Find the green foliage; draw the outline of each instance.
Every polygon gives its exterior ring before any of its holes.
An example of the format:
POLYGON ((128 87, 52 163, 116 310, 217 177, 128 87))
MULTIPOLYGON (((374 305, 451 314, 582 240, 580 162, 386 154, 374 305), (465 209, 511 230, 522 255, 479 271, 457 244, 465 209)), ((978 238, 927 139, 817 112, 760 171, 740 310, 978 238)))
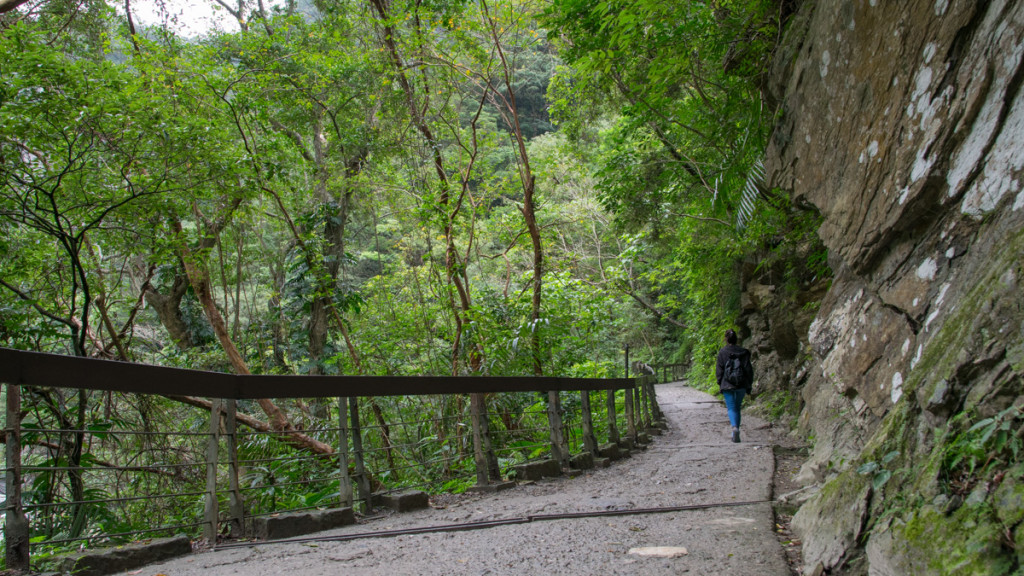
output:
POLYGON ((460 494, 464 492, 475 485, 475 480, 467 478, 456 478, 443 483, 440 488, 442 492, 454 494, 460 494))
MULTIPOLYGON (((759 393, 756 397, 756 402, 750 407, 752 412, 763 417, 766 421, 777 422, 785 422, 789 420, 795 421, 800 412, 801 400, 799 396, 790 390, 783 389, 781 390, 773 390, 759 393)), ((744 410, 748 409, 744 405, 744 410)), ((791 423, 795 426, 795 422, 791 423)))
MULTIPOLYGON (((758 87, 777 27, 767 2, 731 0, 710 5, 693 2, 561 0, 546 6, 531 2, 392 2, 383 16, 346 2, 322 4, 313 18, 292 13, 290 6, 251 16, 247 29, 187 39, 156 28, 128 38, 125 23, 104 4, 51 2, 40 12, 4 18, 0 35, 0 294, 0 343, 28 349, 70 352, 208 370, 233 370, 222 344, 230 339, 253 373, 532 375, 537 361, 545 374, 575 377, 620 377, 624 344, 649 363, 693 360, 692 383, 708 387, 714 353, 739 308, 738 261, 751 258, 796 284, 828 274, 824 250, 810 242, 817 217, 793 211, 781 195, 764 193, 753 208, 746 203, 741 234, 733 226, 751 168, 760 162, 772 114, 761 106, 758 87), (184 269, 186 262, 207 273, 215 315, 201 303, 184 269), (533 247, 526 223, 528 189, 533 192, 540 247, 533 247), (540 255, 540 317, 534 320, 535 259, 540 255), (786 266, 795 256, 807 256, 809 271, 786 266)), ((207 431, 202 414, 162 399, 45 396, 27 398, 36 430, 89 426, 81 462, 69 461, 70 436, 27 433, 27 440, 56 443, 61 449, 32 463, 88 469, 83 495, 203 491, 194 436, 124 436, 129 429, 207 431), (137 454, 140 466, 171 466, 175 473, 139 472, 121 486, 100 479, 100 462, 137 454)), ((387 486, 425 486, 432 490, 463 490, 474 469, 464 397, 423 399, 380 398, 362 410, 370 470, 387 486)), ((247 498, 259 510, 325 506, 340 492, 332 459, 302 459, 285 443, 255 434, 242 442, 247 498)), ((547 453, 546 396, 527 394, 488 397, 502 469, 547 453)), ((127 532, 143 519, 171 524, 192 524, 202 509, 201 497, 181 496, 162 501, 88 506, 85 534, 127 532)), ((336 407, 282 401, 284 415, 315 438, 330 443, 336 407)), ((40 504, 67 504, 72 492, 66 469, 37 474, 27 497, 40 504)), ((61 512, 42 528, 48 538, 72 532, 73 516, 61 512)), ((574 449, 582 444, 579 418, 566 418, 566 432, 574 449)), ((567 393, 560 399, 573 415, 581 398, 567 393)), ((242 401, 239 410, 256 416, 261 406, 242 401)), ((606 438, 608 422, 596 420, 597 434, 606 438)), ((590 402, 603 407, 604 393, 593 393, 590 402)))
POLYGON ((944 449, 942 468, 945 483, 952 492, 966 495, 976 486, 1020 462, 1024 440, 1019 432, 1024 413, 1019 406, 1012 406, 995 415, 975 422, 966 430, 961 429, 967 422, 967 413, 962 413, 950 421, 950 430, 962 430, 954 434, 944 449))
POLYGON ((554 82, 551 95, 559 120, 593 117, 595 109, 585 103, 610 99, 618 105, 617 129, 607 140, 611 154, 604 162, 604 200, 609 209, 636 225, 671 217, 665 208, 701 198, 703 215, 733 210, 749 171, 763 151, 772 112, 764 110, 757 92, 758 78, 766 68, 778 24, 770 2, 744 1, 710 4, 690 2, 568 0, 554 2, 545 13, 546 22, 567 40, 560 51, 573 68, 562 68, 571 78, 554 82))
POLYGON ((691 384, 712 388, 714 354, 721 345, 721 335, 738 317, 743 260, 788 261, 803 239, 803 213, 790 209, 785 198, 756 185, 773 112, 763 107, 759 93, 760 77, 765 73, 779 25, 771 2, 741 1, 710 4, 689 2, 558 0, 545 11, 545 22, 563 38, 560 52, 570 66, 561 67, 549 90, 554 116, 582 148, 590 148, 598 167, 595 172, 603 206, 616 216, 616 224, 626 233, 620 265, 613 268, 616 279, 635 297, 648 298, 652 309, 685 329, 677 345, 678 354, 692 356, 691 384), (594 115, 608 119, 604 122, 593 122, 594 115))
POLYGON ((887 468, 892 461, 900 456, 900 451, 891 451, 884 456, 880 462, 876 461, 870 461, 863 464, 857 469, 857 473, 866 476, 872 476, 872 486, 875 491, 880 490, 892 477, 893 471, 887 468))

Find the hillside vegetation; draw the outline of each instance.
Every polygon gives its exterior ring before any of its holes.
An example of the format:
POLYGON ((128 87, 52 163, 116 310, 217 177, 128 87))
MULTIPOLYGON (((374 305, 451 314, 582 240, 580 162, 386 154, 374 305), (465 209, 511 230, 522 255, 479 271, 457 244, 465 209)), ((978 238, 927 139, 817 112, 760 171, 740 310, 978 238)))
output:
MULTIPOLYGON (((560 0, 433 1, 327 0, 310 3, 216 2, 232 24, 182 35, 169 26, 141 26, 130 1, 5 0, 0 12, 0 346, 244 374, 620 376, 623 346, 649 364, 686 363, 693 386, 712 389, 712 361, 724 331, 740 319, 743 287, 753 279, 772 286, 785 308, 813 307, 798 294, 831 278, 814 210, 765 185, 764 155, 779 103, 764 91, 775 48, 788 16, 788 3, 765 0, 678 1, 560 0)), ((59 430, 151 430, 155 420, 203 423, 179 398, 144 400, 50 389, 29 391, 24 425, 59 430)), ((337 415, 335 405, 265 399, 239 408, 274 430, 300 430, 337 415)), ((107 457, 114 448, 85 434, 61 434, 50 456, 73 469, 107 457)), ((37 482, 30 496, 37 502, 82 500, 92 488, 60 467, 37 482)), ((386 401, 364 406, 365 418, 380 422, 466 408, 464 401, 450 399, 429 407, 386 401)), ((48 535, 104 530, 102 516, 78 512, 47 526, 48 535)), ((795 408, 781 378, 767 379, 780 408, 795 408)))

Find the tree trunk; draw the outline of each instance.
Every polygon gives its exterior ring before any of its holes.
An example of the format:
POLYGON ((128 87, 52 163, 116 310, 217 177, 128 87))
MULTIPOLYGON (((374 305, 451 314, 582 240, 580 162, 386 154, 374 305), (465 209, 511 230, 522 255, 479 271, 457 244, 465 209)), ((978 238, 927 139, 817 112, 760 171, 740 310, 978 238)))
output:
POLYGON ((543 375, 541 352, 541 307, 543 264, 543 252, 540 231, 536 218, 535 193, 535 177, 532 172, 527 145, 527 140, 522 131, 517 102, 513 85, 513 71, 502 46, 499 25, 491 15, 486 0, 481 0, 480 4, 487 29, 501 65, 500 73, 504 86, 504 95, 498 90, 490 90, 491 99, 511 129, 519 162, 518 169, 524 196, 522 211, 533 249, 533 270, 531 312, 531 319, 533 326, 531 333, 531 350, 535 375, 543 375))
MULTIPOLYGON (((213 295, 208 269, 197 255, 182 245, 182 259, 187 274, 203 310, 215 333, 236 374, 245 375, 251 374, 243 357, 231 339, 224 319, 217 307, 213 295)), ((286 433, 288 442, 294 445, 319 454, 331 454, 335 452, 330 445, 315 439, 295 429, 281 409, 269 399, 264 398, 255 400, 269 418, 271 428, 276 431, 286 433)), ((174 221, 175 233, 182 235, 180 222, 174 221)))
POLYGON ((541 313, 542 280, 543 268, 543 251, 539 229, 536 219, 534 201, 535 180, 532 174, 528 174, 527 182, 524 188, 524 201, 523 212, 533 249, 533 290, 531 304, 531 319, 533 323, 533 329, 531 333, 531 351, 533 356, 534 374, 539 376, 543 374, 541 351, 541 327, 540 323, 541 313))
POLYGON ((68 459, 69 473, 69 482, 71 487, 72 509, 72 523, 68 533, 70 537, 75 538, 82 534, 87 524, 86 507, 81 503, 85 498, 85 484, 81 465, 85 436, 86 413, 88 401, 88 391, 81 388, 78 392, 78 401, 76 425, 72 438, 68 459))
POLYGON ((326 209, 324 226, 322 231, 323 247, 322 261, 314 260, 315 266, 309 266, 315 288, 309 321, 309 354, 311 362, 310 374, 322 374, 323 351, 328 335, 329 315, 344 253, 344 234, 347 217, 347 202, 333 203, 328 187, 330 172, 326 164, 326 137, 323 133, 322 114, 315 123, 314 127, 312 160, 315 164, 317 179, 315 190, 318 203, 326 209))
MULTIPOLYGON (((417 92, 405 72, 406 67, 398 46, 398 30, 390 22, 389 4, 384 0, 369 0, 383 30, 382 39, 391 66, 401 88, 414 126, 429 147, 434 170, 440 189, 438 197, 439 209, 443 211, 444 223, 446 281, 455 288, 459 301, 451 304, 456 325, 452 346, 452 373, 457 375, 459 371, 459 351, 462 347, 461 340, 465 322, 464 316, 471 307, 468 284, 467 266, 459 261, 454 239, 454 219, 461 206, 461 195, 454 204, 451 198, 452 186, 443 154, 443 146, 434 133, 423 113, 426 109, 426 104, 422 108, 417 101, 417 92)), ((478 119, 482 106, 477 112, 478 119)))
POLYGON ((183 298, 187 291, 189 285, 187 276, 179 274, 175 278, 169 293, 165 295, 158 292, 151 286, 146 290, 145 295, 146 302, 156 310, 159 319, 179 349, 183 351, 192 348, 195 344, 181 314, 180 306, 183 298))

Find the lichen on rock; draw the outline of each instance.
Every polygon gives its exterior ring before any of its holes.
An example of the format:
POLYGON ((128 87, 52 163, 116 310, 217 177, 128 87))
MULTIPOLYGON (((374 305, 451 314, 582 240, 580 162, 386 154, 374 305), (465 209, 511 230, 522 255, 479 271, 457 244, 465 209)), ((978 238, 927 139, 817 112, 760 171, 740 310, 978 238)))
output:
POLYGON ((1007 573, 1024 565, 1011 549, 1024 539, 1020 488, 1024 440, 1017 432, 1024 420, 1015 410, 1024 408, 1024 202, 1024 92, 1024 1, 958 2, 918 0, 894 4, 844 1, 804 3, 784 47, 800 46, 792 63, 773 68, 783 112, 765 162, 769 183, 818 208, 824 218, 819 233, 836 276, 807 333, 810 366, 800 383, 804 407, 798 422, 815 446, 801 477, 825 485, 797 514, 807 566, 821 565, 832 573, 1007 573), (1001 445, 990 444, 1000 431, 980 440, 993 421, 1012 430, 1001 445), (884 457, 890 469, 877 468, 884 457))

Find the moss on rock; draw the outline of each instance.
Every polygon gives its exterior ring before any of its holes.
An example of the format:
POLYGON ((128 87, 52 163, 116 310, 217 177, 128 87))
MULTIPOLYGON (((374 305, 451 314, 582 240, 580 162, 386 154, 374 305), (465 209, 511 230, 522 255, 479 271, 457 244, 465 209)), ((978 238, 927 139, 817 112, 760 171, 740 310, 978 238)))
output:
POLYGON ((1007 476, 994 492, 992 496, 992 502, 998 519, 1004 526, 1016 526, 1024 520, 1024 482, 1021 478, 1022 466, 1018 465, 1007 476))
POLYGON ((923 507, 913 512, 903 524, 895 524, 892 528, 894 537, 892 555, 901 558, 900 564, 911 573, 923 573, 949 575, 986 575, 1010 574, 1017 566, 1017 557, 1003 545, 1005 538, 998 524, 993 521, 992 508, 986 505, 961 507, 949 516, 931 506, 923 507))
POLYGON ((841 565, 847 557, 849 551, 855 548, 861 539, 868 510, 872 490, 870 482, 866 477, 847 471, 824 485, 818 495, 803 505, 793 519, 793 527, 803 541, 805 556, 818 559, 828 568, 841 565))

